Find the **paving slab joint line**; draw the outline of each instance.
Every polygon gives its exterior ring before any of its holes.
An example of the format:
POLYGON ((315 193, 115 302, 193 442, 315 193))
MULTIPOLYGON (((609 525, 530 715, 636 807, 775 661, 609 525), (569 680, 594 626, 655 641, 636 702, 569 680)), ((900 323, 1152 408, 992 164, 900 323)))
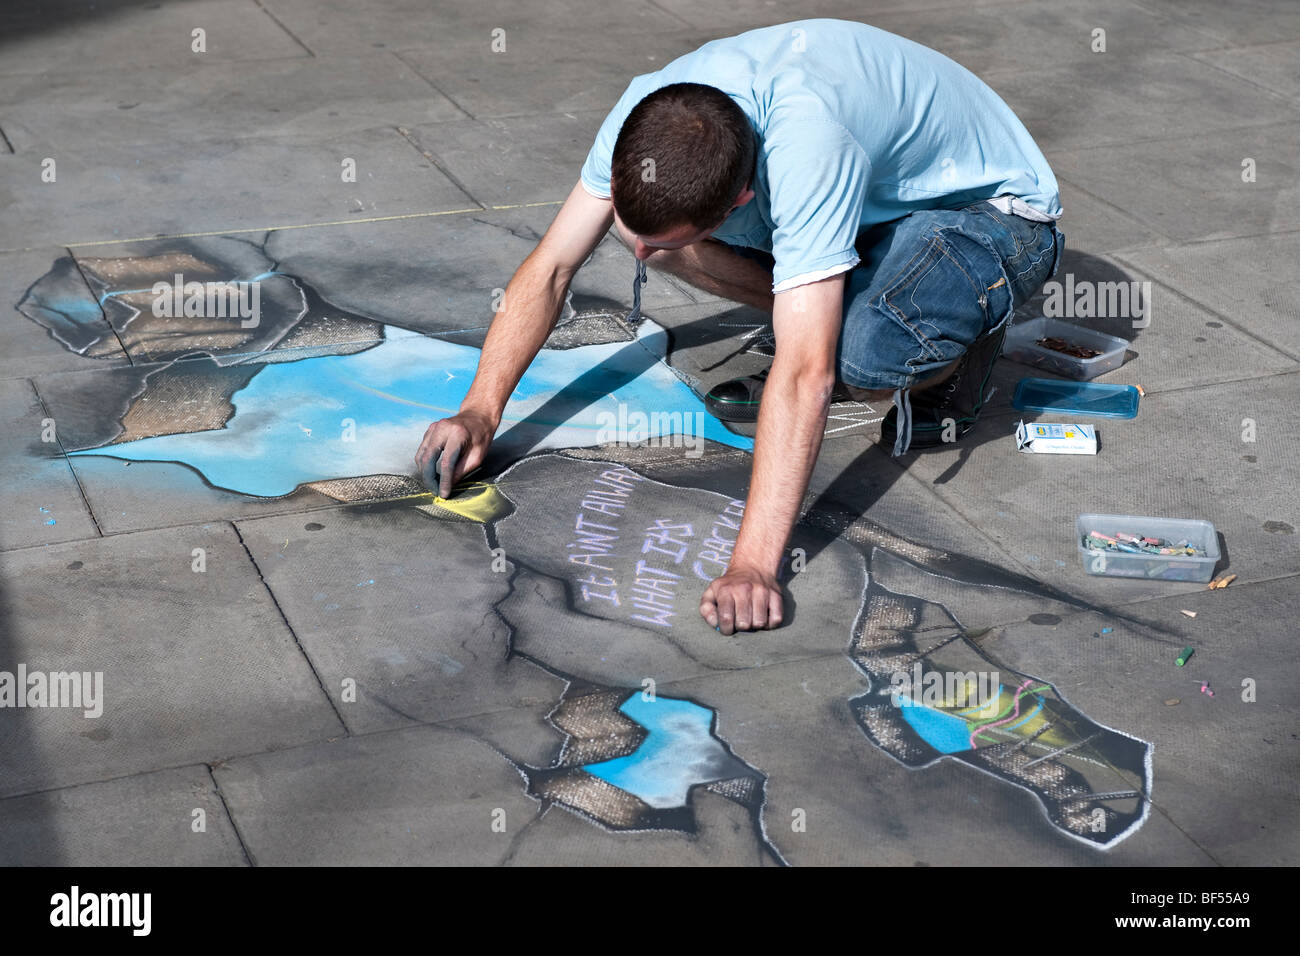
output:
POLYGON ((390 55, 397 59, 423 81, 467 118, 477 121, 478 117, 474 115, 418 68, 402 55, 406 51, 399 50, 389 51, 390 55))
POLYGON ((57 421, 49 410, 38 390, 34 380, 28 379, 28 383, 42 410, 43 416, 55 422, 55 439, 64 462, 75 483, 84 508, 91 519, 98 538, 104 538, 104 533, 94 513, 87 496, 59 435, 57 421))
MULTIPOLYGON (((1294 362, 1300 362, 1300 357, 1282 348, 1276 343, 1254 332, 1205 303, 1161 279, 1150 279, 1186 302, 1210 314, 1262 346, 1287 358, 1294 362)), ((1141 272, 1142 268, 1124 258, 1124 254, 1117 253, 1110 256, 1126 267, 1141 272)), ((1237 381, 1264 378, 1273 376, 1256 374, 1237 381)), ((1192 385, 1185 388, 1210 387, 1192 385)), ((1175 391, 1180 389, 1175 387, 1164 391, 1175 391)), ((1285 370, 1279 374, 1290 374, 1285 370)))
POLYGON ((1236 49, 1241 45, 1229 41, 1201 27, 1194 16, 1190 17, 1175 8, 1153 8, 1140 0, 1127 0, 1132 6, 1168 23, 1176 24, 1221 45, 1211 49, 1217 50, 1236 49))
POLYGON ((502 211, 562 205, 565 200, 545 200, 524 203, 496 204, 485 206, 351 219, 280 225, 249 227, 238 227, 186 233, 167 234, 72 242, 54 243, 43 246, 0 248, 0 254, 37 251, 55 246, 70 248, 111 245, 119 245, 180 239, 242 235, 250 233, 271 233, 289 230, 358 225, 476 213, 502 211))
POLYGON ((127 361, 129 367, 137 364, 118 331, 111 323, 103 306, 102 300, 95 297, 94 292, 85 273, 81 263, 70 247, 64 247, 64 250, 75 266, 88 294, 92 298, 96 298, 96 305, 100 312, 102 320, 114 337, 127 361))
MULTIPOLYGON (((1180 51, 1179 55, 1198 63, 1235 80, 1247 83, 1266 95, 1280 101, 1293 108, 1297 106, 1297 98, 1280 92, 1279 91, 1256 82, 1245 76, 1227 70, 1217 64, 1205 59, 1200 58, 1195 54, 1206 52, 1222 52, 1220 51, 1180 51)), ((1225 49, 1239 49, 1233 46, 1225 49)))
POLYGON ((546 804, 542 803, 533 817, 521 828, 516 832, 511 840, 506 853, 497 865, 503 867, 511 864, 519 849, 524 836, 533 825, 541 821, 549 808, 546 804))
POLYGON ((954 513, 971 528, 972 532, 1010 562, 1020 569, 1024 576, 1036 581, 1041 584, 1047 585, 1032 568, 1022 562, 1012 553, 1004 548, 977 524, 959 507, 945 498, 929 483, 912 474, 909 468, 899 461, 891 457, 887 462, 899 470, 904 480, 910 480, 935 499, 944 507, 954 513))
POLYGON ((16 154, 16 151, 4 131, 2 126, 0 129, 0 139, 10 154, 16 154))
POLYGON ((262 0, 254 0, 254 2, 265 15, 271 20, 312 58, 316 58, 315 52, 308 47, 303 40, 299 37, 270 10, 265 6, 262 0))
MULTIPOLYGON (((343 503, 337 502, 312 508, 277 511, 270 510, 247 515, 213 517, 211 521, 257 520, 263 518, 267 518, 300 515, 305 516, 352 507, 384 503, 402 499, 396 498, 343 503)), ((192 519, 171 524, 153 525, 116 531, 103 531, 95 537, 74 538, 56 542, 60 545, 69 545, 99 540, 98 539, 182 528, 193 527, 196 522, 192 519)), ((48 548, 52 543, 38 543, 10 548, 0 546, 0 553, 16 553, 28 550, 48 548)), ((176 465, 176 462, 142 462, 146 464, 161 464, 176 465)))
POLYGON ((251 867, 256 865, 253 860, 239 827, 235 820, 215 775, 211 764, 204 764, 215 791, 228 820, 234 832, 247 865, 251 867))
POLYGON ((696 25, 691 23, 683 17, 670 9, 663 6, 655 0, 646 0, 647 5, 667 15, 683 24, 687 29, 694 30, 700 29, 696 25))
MULTIPOLYGON (((1057 173, 1058 185, 1063 183, 1072 187, 1087 197, 1103 206, 1114 215, 1152 233, 1161 239, 1166 241, 1162 244, 1156 244, 1156 248, 1163 248, 1168 245, 1178 245, 1178 240, 1162 232, 1157 228, 1127 212, 1104 197, 1093 192, 1070 179, 1057 173)), ((1063 216, 1061 222, 1067 237, 1066 247, 1069 251, 1068 233, 1069 221, 1067 216, 1063 216)), ((1106 255, 1115 255, 1112 253, 1102 253, 1106 255)))
POLYGON ((472 194, 466 185, 441 162, 436 155, 427 149, 409 129, 403 126, 396 126, 394 130, 426 159, 454 185, 466 198, 475 203, 484 211, 489 207, 472 194))
POLYGON ((323 680, 280 604, 251 551, 244 540, 236 522, 232 520, 226 521, 233 530, 285 626, 288 630, 336 717, 343 731, 343 736, 352 736, 351 731, 323 680))
MULTIPOLYGON (((1231 242, 1251 239, 1291 237, 1300 232, 1300 228, 1286 228, 1278 230, 1239 235, 1190 239, 1177 243, 1183 246, 1192 246, 1222 242, 1231 242)), ((1128 247, 1121 252, 1137 251, 1142 247, 1128 247)), ((1109 255, 1118 255, 1122 253, 1118 252, 1109 255)))
POLYGON ((1088 145, 1064 146, 1046 150, 1044 154, 1052 163, 1052 156, 1070 153, 1084 153, 1099 150, 1113 150, 1137 146, 1170 144, 1188 140, 1195 136, 1236 134, 1247 133, 1254 131, 1266 131, 1271 132, 1281 127, 1293 125, 1300 121, 1300 106, 1290 101, 1284 104, 1293 115, 1287 118, 1211 130, 1196 134, 1184 132, 1147 138, 1119 138, 1088 145))
MULTIPOLYGON (((513 765, 513 759, 487 740, 464 728, 433 722, 420 722, 413 724, 382 728, 355 734, 349 733, 311 739, 285 747, 252 750, 226 755, 211 761, 211 767, 227 765, 235 761, 289 753, 296 750, 330 744, 347 739, 357 740, 419 729, 444 730, 468 737, 491 749, 513 765)), ((1 794, 0 802, 60 792, 77 788, 132 779, 170 771, 192 769, 210 764, 190 760, 183 762, 134 771, 114 776, 101 777, 1 794)), ((447 720, 462 720, 491 715, 503 711, 490 711, 447 720)))

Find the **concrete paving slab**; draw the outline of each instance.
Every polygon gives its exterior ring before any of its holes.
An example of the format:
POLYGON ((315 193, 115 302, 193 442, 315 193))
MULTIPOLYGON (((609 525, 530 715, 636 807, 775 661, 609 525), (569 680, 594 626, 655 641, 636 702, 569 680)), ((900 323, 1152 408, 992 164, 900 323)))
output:
POLYGON ((399 56, 474 119, 534 117, 543 114, 610 111, 635 75, 655 71, 713 38, 708 34, 696 31, 639 33, 630 51, 628 39, 619 34, 594 34, 574 44, 572 32, 546 33, 531 29, 507 32, 505 49, 494 53, 490 42, 442 43, 435 47, 403 50, 399 56))
POLYGON ((556 37, 569 43, 585 42, 588 37, 615 34, 631 38, 647 33, 681 30, 684 22, 647 1, 611 6, 592 0, 560 0, 544 5, 521 6, 508 0, 486 0, 471 7, 440 5, 434 10, 419 0, 399 0, 363 10, 342 0, 321 3, 310 0, 270 0, 264 5, 278 20, 317 55, 339 55, 377 48, 402 50, 476 43, 489 50, 504 43, 503 56, 518 48, 537 50, 540 44, 529 43, 532 36, 556 37))
POLYGON ((186 71, 158 69, 47 73, 9 78, 0 94, 0 125, 14 150, 21 154, 41 144, 52 150, 82 151, 105 145, 172 144, 181 128, 211 140, 290 135, 316 139, 323 135, 342 136, 358 131, 445 121, 462 117, 463 113, 396 56, 379 50, 362 56, 329 58, 304 57, 257 62, 205 61, 186 71))
POLYGON ((720 795, 702 789, 691 799, 696 819, 696 831, 653 830, 634 832, 613 832, 559 806, 549 809, 519 837, 511 855, 502 862, 508 866, 753 866, 774 865, 772 855, 763 851, 749 815, 741 805, 720 795))
MULTIPOLYGON (((1049 153, 1049 160, 1058 174, 1094 195, 1103 196, 1164 236, 1185 242, 1293 231, 1300 211, 1300 170, 1295 159, 1300 148, 1300 125, 1280 116, 1272 124, 1228 131, 1204 127, 1199 118, 1187 122, 1197 128, 1195 135, 1179 135, 1157 142, 1118 143, 1102 148, 1084 142, 1074 151, 1049 153), (1246 160, 1254 160, 1254 182, 1243 181, 1246 160)), ((1262 103, 1261 93, 1248 102, 1262 103)))
POLYGON ((964 559, 1014 566, 1014 559, 963 518, 944 507, 929 481, 919 479, 907 462, 894 459, 874 438, 863 437, 825 443, 810 485, 811 512, 804 520, 830 528, 848 518, 861 518, 857 532, 841 531, 869 548, 878 547, 912 560, 937 559, 940 553, 953 560, 964 559))
POLYGON ((95 537, 99 532, 88 510, 80 488, 58 443, 60 421, 43 404, 29 381, 22 379, 0 380, 0 421, 8 439, 0 456, 0 471, 3 475, 6 506, 0 520, 0 551, 95 537))
POLYGON ((1300 233, 1292 233, 1183 245, 1175 247, 1132 250, 1116 257, 1135 273, 1154 276, 1215 312, 1214 320, 1233 326, 1291 357, 1300 357, 1300 328, 1294 294, 1294 264, 1300 260, 1300 233), (1234 281, 1223 282, 1222 266, 1231 262, 1234 281))
MULTIPOLYGON (((720 36, 737 34, 747 30, 797 19, 828 17, 873 22, 876 16, 907 10, 906 0, 811 0, 800 4, 797 10, 782 7, 776 0, 743 0, 723 6, 691 3, 686 0, 656 0, 657 5, 694 27, 709 30, 720 36)), ((927 0, 926 8, 949 8, 968 5, 948 0, 927 0)), ((998 3, 1002 0, 975 0, 976 5, 998 3)))
POLYGON ((1286 42, 1269 42, 1253 47, 1208 50, 1194 55, 1197 59, 1294 100, 1300 99, 1300 79, 1296 75, 1295 64, 1300 58, 1300 41, 1293 40, 1286 42))
POLYGON ((148 147, 149 163, 142 161, 140 147, 109 145, 61 150, 53 157, 39 142, 23 155, 0 164, 0 195, 8 204, 12 236, 22 235, 22 247, 77 244, 96 241, 308 223, 471 207, 475 205, 394 129, 372 129, 335 136, 217 140, 198 152, 192 144, 148 147), (55 158, 57 181, 41 184, 41 157, 55 158), (355 160, 355 182, 343 181, 345 159, 355 160))
POLYGON ((88 60, 87 51, 93 51, 93 59, 102 63, 125 64, 147 60, 149 65, 183 69, 208 61, 246 61, 311 55, 262 8, 249 0, 196 0, 176 5, 106 4, 94 6, 66 1, 16 11, 7 24, 5 42, 0 45, 0 74, 46 73, 52 64, 74 64, 88 60), (195 30, 201 28, 203 52, 197 52, 195 30))
MULTIPOLYGON (((555 710, 560 694, 555 694, 546 704, 528 707, 513 707, 443 720, 438 725, 448 729, 464 731, 505 755, 515 764, 539 767, 550 766, 558 755, 565 735, 547 720, 548 715, 555 710)), ((542 671, 539 667, 523 660, 522 665, 542 671)))
POLYGON ((491 748, 466 733, 428 726, 353 738, 233 760, 213 770, 254 865, 442 865, 481 866, 499 864, 538 813, 539 805, 525 794, 516 770, 491 748))
POLYGON ((1084 572, 1074 537, 1074 520, 1081 513, 1122 514, 1204 519, 1213 523, 1227 549, 1218 573, 1238 573, 1242 581, 1270 579, 1300 570, 1300 560, 1287 529, 1298 526, 1293 497, 1278 477, 1295 472, 1295 453, 1282 422, 1299 386, 1295 372, 1251 381, 1148 394, 1135 420, 1099 420, 1100 451, 1096 458, 1025 455, 1016 451, 1011 437, 972 446, 964 460, 957 448, 916 454, 908 463, 909 472, 932 485, 935 493, 1048 583, 1111 606, 1145 598, 1197 592, 1205 585, 1099 577, 1084 572))
POLYGON ((408 505, 336 510, 312 515, 310 523, 295 515, 238 522, 245 544, 325 686, 336 693, 346 679, 355 683, 356 700, 339 707, 351 733, 362 733, 557 701, 564 684, 537 668, 510 659, 512 630, 495 610, 513 586, 506 562, 495 562, 482 526, 443 510, 444 521, 408 505))
POLYGON ((1126 0, 1084 0, 1067 4, 1014 3, 941 8, 926 2, 921 9, 882 12, 869 17, 870 24, 936 49, 981 76, 992 71, 1024 68, 1028 59, 1060 66, 1092 63, 1101 56, 1120 61, 1138 61, 1154 53, 1211 49, 1220 44, 1215 38, 1179 20, 1143 9, 1126 0), (1105 30, 1105 53, 1093 51, 1095 29, 1105 30))
POLYGON ((544 115, 484 120, 472 120, 416 127, 410 131, 414 140, 438 159, 440 164, 477 200, 486 205, 560 201, 568 195, 606 115, 605 109, 544 115))
MULTIPOLYGON (((494 302, 499 302, 514 272, 540 240, 559 209, 558 204, 525 209, 489 210, 459 215, 316 230, 273 232, 266 246, 281 271, 294 276, 337 307, 408 329, 439 335, 460 344, 480 346, 493 314, 494 302)), ((570 311, 625 315, 632 306, 633 255, 616 239, 607 235, 571 283, 570 311)), ((656 309, 690 303, 691 299, 677 286, 652 275, 642 290, 643 311, 652 318, 656 309)))
MULTIPOLYGON (((1065 835, 1050 824, 1032 794, 950 759, 911 770, 872 745, 850 714, 849 699, 865 693, 866 682, 845 657, 828 657, 730 674, 713 675, 671 685, 661 692, 688 695, 719 712, 719 730, 740 757, 765 769, 767 784, 763 817, 766 833, 784 857, 794 865, 1030 865, 1097 865, 1146 862, 1152 865, 1205 865, 1210 859, 1190 840, 1159 817, 1151 816, 1135 833, 1107 854, 1065 835), (791 701, 778 710, 769 706, 773 698, 791 701)), ((1092 719, 1105 720, 1105 715, 1091 712, 1092 719)))
POLYGON ((340 734, 344 730, 230 525, 212 524, 9 552, 0 557, 0 569, 14 629, 7 637, 5 669, 14 675, 22 664, 29 672, 28 701, 34 701, 31 674, 72 671, 99 676, 83 687, 82 707, 37 707, 0 709, 5 744, 0 750, 0 794, 14 795, 289 746, 340 734), (192 570, 201 559, 204 572, 192 570), (84 695, 94 687, 94 701, 84 695))
POLYGON ((96 362, 106 365, 125 364, 128 360, 105 319, 95 297, 64 249, 52 248, 0 255, 0 359, 0 378, 25 377, 49 372, 94 367, 96 362), (95 328, 98 334, 93 340, 77 344, 84 350, 79 354, 56 337, 50 328, 70 319, 79 320, 83 328, 95 328), (51 263, 59 263, 59 296, 41 299, 32 295, 34 282, 51 268, 51 263), (33 317, 45 319, 44 327, 33 317), (92 354, 95 361, 87 361, 92 354))
POLYGON ((206 766, 189 766, 0 800, 0 860, 7 866, 242 866, 248 863, 206 766))
POLYGON ((1058 179, 1061 206, 1065 212, 1059 226, 1066 237, 1067 251, 1079 250, 1094 255, 1103 255, 1119 249, 1156 243, 1161 237, 1117 205, 1092 195, 1064 179, 1060 171, 1054 169, 1058 179))
POLYGON ((1293 784, 1300 769, 1300 741, 1291 715, 1298 700, 1293 688, 1300 676, 1290 645, 1288 606, 1297 590, 1295 577, 1153 600, 1141 606, 1146 615, 1164 620, 1175 629, 1174 640, 1151 638, 1107 617, 1072 614, 1050 629, 1024 624, 1004 628, 985 646, 990 654, 1017 669, 1049 674, 1083 711, 1107 713, 1115 723, 1154 743, 1154 801, 1159 811, 1221 865, 1286 865, 1300 850, 1300 803, 1293 784), (1176 667, 1173 659, 1189 644, 1196 651, 1184 667, 1176 667), (1208 680, 1214 697, 1201 693, 1200 683, 1208 680), (1100 627, 1113 624, 1112 633, 1097 637, 1100 627), (1181 614, 1181 608, 1196 612, 1194 620, 1181 614))
POLYGON ((1181 20, 1229 45, 1242 45, 1300 38, 1300 13, 1288 4, 1269 0, 1250 0, 1227 7, 1210 0, 1134 0, 1141 6, 1154 12, 1181 20))
MULTIPOLYGON (((1198 137, 1231 130, 1246 136, 1249 130, 1294 122, 1299 115, 1294 103, 1177 53, 1161 53, 1130 60, 1099 53, 1093 60, 1041 69, 991 72, 982 77, 1010 105, 1052 161, 1052 151, 1082 147, 1115 155, 1115 162, 1130 149, 1141 149, 1144 141, 1185 137, 1189 129, 1195 129, 1198 137), (1133 98, 1133 90, 1141 90, 1140 108, 1133 98)), ((1110 190, 1091 189, 1088 181, 1065 172, 1066 177, 1097 195, 1112 197, 1110 190)), ((1170 147, 1163 147, 1158 155, 1171 167, 1197 169, 1196 163, 1169 164, 1170 147)), ((1134 180, 1146 187, 1154 182, 1134 174, 1135 163, 1130 158, 1125 165, 1134 180)), ((1215 136, 1216 141, 1233 137, 1215 136)))
POLYGON ((158 462, 128 462, 107 457, 76 458, 75 471, 100 526, 106 534, 118 534, 158 527, 170 527, 200 521, 216 521, 289 513, 310 515, 314 511, 336 507, 340 499, 307 486, 284 498, 253 498, 214 488, 192 469, 184 465, 158 462))

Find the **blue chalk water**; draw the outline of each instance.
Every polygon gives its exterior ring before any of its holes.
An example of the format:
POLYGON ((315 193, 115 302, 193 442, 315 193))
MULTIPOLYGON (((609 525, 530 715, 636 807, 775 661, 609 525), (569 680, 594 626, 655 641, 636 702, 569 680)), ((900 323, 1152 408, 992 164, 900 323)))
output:
POLYGON ((691 702, 660 697, 647 701, 642 693, 636 693, 620 707, 620 711, 650 731, 639 748, 627 756, 582 767, 585 771, 636 796, 652 807, 659 809, 685 806, 691 786, 739 776, 744 770, 744 765, 728 753, 711 731, 713 711, 691 702))
MULTIPOLYGON (((330 355, 266 364, 233 398, 234 413, 223 429, 152 437, 74 452, 72 456, 100 455, 135 461, 178 462, 195 468, 214 486, 252 496, 275 497, 291 494, 302 483, 375 474, 413 475, 414 454, 430 422, 455 414, 473 378, 481 350, 386 326, 384 342, 369 350, 349 355, 330 355)), ((667 340, 663 330, 646 320, 639 327, 638 341, 588 345, 564 350, 542 349, 511 397, 494 447, 519 456, 539 449, 589 446, 619 439, 610 423, 621 424, 626 440, 697 441, 703 438, 751 451, 752 439, 732 433, 707 413, 701 400, 660 360, 667 340)))

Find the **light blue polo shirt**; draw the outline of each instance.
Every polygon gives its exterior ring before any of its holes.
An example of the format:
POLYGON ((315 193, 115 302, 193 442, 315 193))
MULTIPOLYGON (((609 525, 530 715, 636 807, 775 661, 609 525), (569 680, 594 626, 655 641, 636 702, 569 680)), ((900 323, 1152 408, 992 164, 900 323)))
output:
POLYGON ((609 198, 612 151, 621 125, 632 108, 650 92, 674 82, 693 82, 714 86, 732 97, 752 123, 759 141, 753 200, 733 212, 713 235, 723 241, 773 253, 775 293, 849 269, 859 261, 853 242, 861 230, 920 209, 958 208, 986 198, 1026 218, 1055 219, 1061 215, 1056 177, 1024 126, 999 96, 971 72, 938 52, 866 24, 832 19, 811 19, 764 28, 709 43, 653 73, 636 77, 603 123, 581 171, 582 186, 596 197, 609 198))

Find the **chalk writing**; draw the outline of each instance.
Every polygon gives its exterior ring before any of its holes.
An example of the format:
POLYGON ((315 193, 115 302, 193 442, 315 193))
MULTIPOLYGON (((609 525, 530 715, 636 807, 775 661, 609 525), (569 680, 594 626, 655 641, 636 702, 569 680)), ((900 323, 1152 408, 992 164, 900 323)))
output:
POLYGON ((743 500, 732 500, 717 517, 710 529, 709 535, 701 542, 701 548, 692 567, 697 577, 704 581, 711 581, 725 573, 730 561, 732 552, 743 515, 744 505, 743 500))

